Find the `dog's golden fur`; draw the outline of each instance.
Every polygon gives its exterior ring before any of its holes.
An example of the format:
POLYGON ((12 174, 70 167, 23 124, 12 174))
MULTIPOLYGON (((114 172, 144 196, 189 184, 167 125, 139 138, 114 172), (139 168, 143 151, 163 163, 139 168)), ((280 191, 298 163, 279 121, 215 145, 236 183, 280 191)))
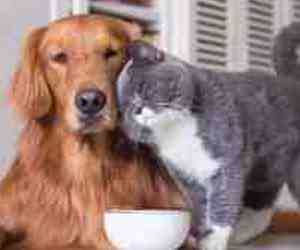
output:
POLYGON ((33 31, 28 37, 21 62, 14 76, 11 86, 10 97, 14 108, 23 118, 26 124, 20 138, 18 155, 0 186, 0 249, 72 250, 89 249, 107 249, 111 247, 105 237, 103 226, 103 211, 108 208, 125 208, 132 209, 155 208, 176 208, 184 206, 181 195, 163 168, 156 167, 159 163, 147 148, 132 146, 118 128, 118 116, 115 97, 115 80, 124 61, 124 51, 128 43, 137 37, 137 29, 130 24, 110 18, 97 16, 80 16, 67 18, 53 23, 46 27, 33 31), (91 126, 87 126, 78 119, 74 103, 75 96, 80 90, 91 87, 99 89, 106 95, 107 101, 102 118, 91 126))

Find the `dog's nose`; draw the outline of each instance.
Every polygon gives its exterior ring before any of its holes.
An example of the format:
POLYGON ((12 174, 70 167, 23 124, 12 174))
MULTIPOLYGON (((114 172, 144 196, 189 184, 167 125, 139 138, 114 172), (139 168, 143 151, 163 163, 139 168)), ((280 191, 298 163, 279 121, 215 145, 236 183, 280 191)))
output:
POLYGON ((135 42, 130 45, 128 49, 128 54, 129 58, 133 59, 134 62, 139 63, 155 63, 162 62, 164 59, 164 53, 158 49, 149 44, 142 42, 138 41, 140 42, 135 42))
POLYGON ((96 114, 103 109, 106 103, 106 97, 104 93, 96 89, 89 89, 87 90, 81 91, 76 97, 75 103, 80 112, 87 115, 94 115, 96 114))

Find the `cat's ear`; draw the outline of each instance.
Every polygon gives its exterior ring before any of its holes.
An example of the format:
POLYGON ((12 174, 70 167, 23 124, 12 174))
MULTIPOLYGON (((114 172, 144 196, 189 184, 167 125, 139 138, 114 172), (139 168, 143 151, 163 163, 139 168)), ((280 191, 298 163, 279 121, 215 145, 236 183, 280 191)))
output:
POLYGON ((133 63, 131 59, 124 67, 120 74, 119 75, 117 82, 117 98, 119 105, 119 107, 124 107, 123 102, 126 98, 127 99, 126 95, 126 91, 125 91, 127 86, 130 81, 129 69, 132 65, 133 63))
POLYGON ((134 63, 140 63, 138 62, 147 63, 158 63, 163 61, 164 59, 164 54, 162 51, 155 47, 145 42, 138 41, 133 43, 128 47, 128 57, 132 59, 134 63))

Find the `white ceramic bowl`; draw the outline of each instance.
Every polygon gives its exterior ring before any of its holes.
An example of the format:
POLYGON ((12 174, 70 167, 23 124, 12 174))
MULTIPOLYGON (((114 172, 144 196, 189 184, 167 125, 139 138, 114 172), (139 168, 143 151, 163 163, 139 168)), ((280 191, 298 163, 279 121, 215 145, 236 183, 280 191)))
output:
POLYGON ((104 222, 107 235, 112 244, 120 250, 176 250, 184 243, 189 231, 191 223, 191 215, 189 211, 183 210, 110 210, 105 213, 104 222))

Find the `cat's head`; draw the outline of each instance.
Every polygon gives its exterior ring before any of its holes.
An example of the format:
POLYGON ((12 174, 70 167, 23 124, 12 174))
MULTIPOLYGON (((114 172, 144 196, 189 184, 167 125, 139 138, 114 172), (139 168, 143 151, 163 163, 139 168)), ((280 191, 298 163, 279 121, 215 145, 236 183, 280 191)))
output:
POLYGON ((123 127, 131 139, 141 142, 147 143, 151 142, 154 130, 161 130, 173 125, 182 119, 182 114, 188 110, 192 104, 194 92, 194 86, 191 79, 190 66, 182 61, 174 57, 159 50, 151 45, 139 42, 131 45, 128 50, 129 61, 120 75, 117 87, 119 106, 122 116, 122 123, 123 127))

